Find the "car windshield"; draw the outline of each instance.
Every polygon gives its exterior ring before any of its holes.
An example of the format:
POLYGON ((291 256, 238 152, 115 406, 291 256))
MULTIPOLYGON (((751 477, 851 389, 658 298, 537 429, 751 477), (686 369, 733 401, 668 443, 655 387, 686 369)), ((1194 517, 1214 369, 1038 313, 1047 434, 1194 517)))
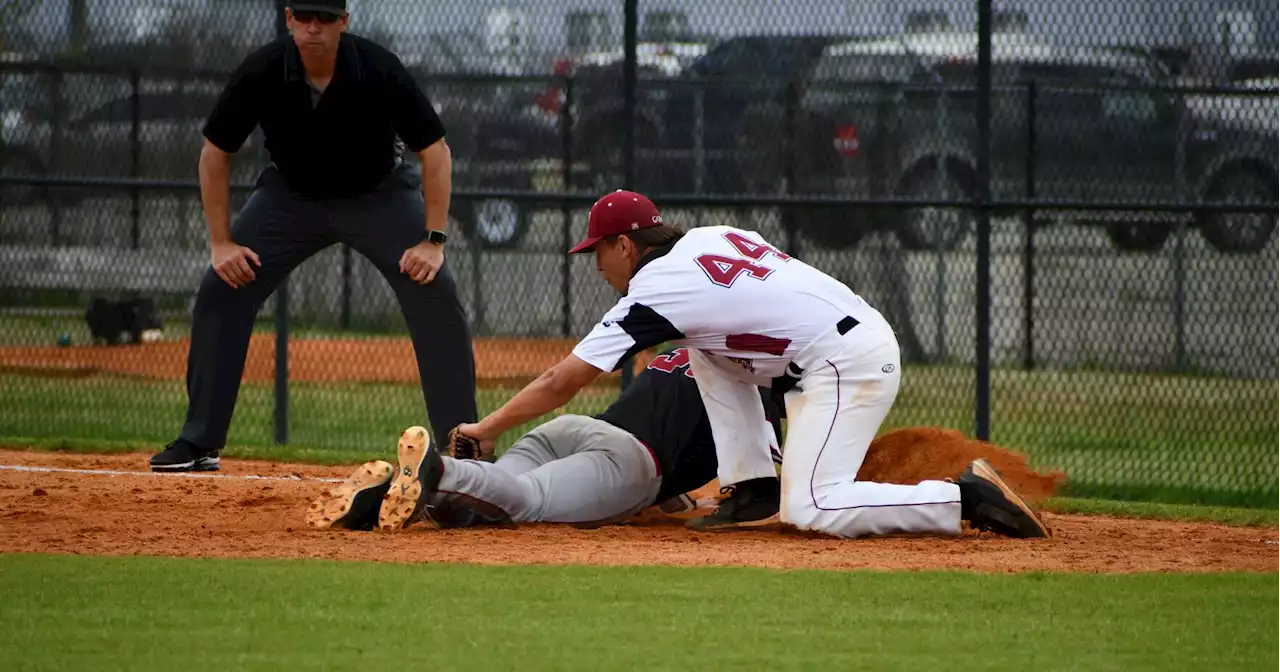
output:
POLYGON ((730 39, 715 46, 689 67, 689 72, 697 76, 728 77, 748 77, 756 75, 785 78, 795 76, 800 69, 811 63, 828 41, 825 37, 796 36, 792 37, 755 37, 730 39))

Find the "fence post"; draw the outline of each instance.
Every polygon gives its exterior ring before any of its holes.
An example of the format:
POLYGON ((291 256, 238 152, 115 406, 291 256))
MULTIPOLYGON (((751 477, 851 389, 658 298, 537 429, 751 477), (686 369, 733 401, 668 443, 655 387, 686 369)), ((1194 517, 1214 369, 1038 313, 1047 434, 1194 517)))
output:
MULTIPOLYGON (((946 208, 937 210, 931 222, 924 222, 925 226, 936 225, 934 252, 934 306, 935 362, 944 363, 947 357, 946 330, 947 316, 947 256, 944 247, 944 237, 948 234, 946 218, 954 213, 946 208)), ((940 74, 935 74, 934 79, 938 87, 935 103, 935 142, 944 143, 949 123, 950 104, 947 86, 940 74)), ((950 200, 952 196, 948 183, 947 153, 945 146, 940 147, 935 159, 936 183, 932 186, 941 188, 940 198, 950 200)), ((963 194, 958 194, 956 200, 961 200, 963 194)))
MULTIPOLYGON (((274 320, 275 332, 274 412, 274 440, 276 444, 288 444, 289 433, 288 410, 289 401, 288 382, 288 302, 288 279, 287 275, 280 283, 275 292, 274 320)), ((285 0, 276 0, 276 32, 279 37, 287 36, 288 30, 284 15, 285 0)))
POLYGON ((977 193, 977 268, 976 327, 975 436, 980 440, 990 440, 990 321, 991 317, 990 294, 990 156, 991 60, 992 0, 978 0, 978 96, 976 108, 978 145, 977 160, 978 178, 977 193))
MULTIPOLYGON (((571 212, 569 200, 564 200, 561 205, 562 227, 562 335, 567 338, 572 334, 572 260, 567 251, 573 246, 571 224, 571 212)), ((563 79, 564 100, 561 105, 559 119, 561 135, 562 191, 567 192, 572 189, 572 106, 574 102, 574 79, 572 75, 567 75, 563 79)))
MULTIPOLYGON (((1175 332, 1175 371, 1184 372, 1187 366, 1186 341, 1186 271, 1185 264, 1187 221, 1189 217, 1179 217, 1176 227, 1173 266, 1173 293, 1175 332)), ((1180 204, 1187 204, 1186 173, 1186 140, 1189 134, 1185 104, 1185 97, 1179 91, 1176 95, 1178 117, 1176 125, 1175 154, 1175 201, 1180 204)))
MULTIPOLYGON (((1035 208, 1028 207, 1024 212, 1023 279, 1023 370, 1032 370, 1035 366, 1034 343, 1034 294, 1035 208)), ((1037 156, 1036 137, 1036 108, 1038 94, 1036 82, 1030 79, 1027 89, 1026 107, 1027 131, 1026 139, 1027 145, 1024 172, 1026 198, 1030 201, 1036 199, 1035 170, 1037 156)))
MULTIPOLYGON (((704 193, 706 172, 706 149, 705 84, 700 83, 693 93, 693 106, 691 123, 693 127, 692 140, 693 160, 694 164, 693 175, 693 192, 700 195, 704 193)), ((706 208, 699 208, 699 226, 701 223, 702 213, 706 208)))
MULTIPOLYGON (((131 90, 130 171, 130 176, 136 181, 140 176, 140 74, 138 68, 132 67, 129 72, 131 90)), ((135 184, 131 189, 131 229, 130 233, 131 249, 137 250, 140 246, 140 190, 135 184)))
MULTIPOLYGON (((624 82, 623 89, 624 99, 625 133, 623 150, 624 168, 624 188, 629 190, 634 188, 635 154, 635 138, 637 59, 637 28, 638 0, 624 0, 624 82)), ((626 390, 633 378, 632 361, 629 357, 623 364, 621 372, 621 389, 626 390)))
MULTIPOLYGON (((60 174, 64 127, 67 122, 68 114, 66 102, 64 98, 64 67, 55 67, 51 72, 52 86, 51 98, 52 102, 52 124, 50 142, 50 160, 47 173, 53 175, 60 174)), ((49 195, 51 247, 59 247, 62 241, 62 210, 59 203, 65 199, 58 197, 56 188, 50 188, 49 195)))
POLYGON ((637 8, 638 0, 624 0, 624 54, 623 77, 624 133, 623 158, 623 189, 634 189, 635 153, 636 89, 637 71, 637 8))
POLYGON ((351 328, 351 307, 353 262, 350 247, 344 243, 341 248, 342 264, 341 270, 342 280, 340 314, 340 328, 345 331, 351 328))
MULTIPOLYGON (((784 153, 784 195, 790 198, 794 193, 794 185, 796 178, 796 145, 795 130, 799 104, 799 86, 792 80, 787 83, 784 117, 786 143, 784 153)), ((798 250, 798 237, 794 220, 795 215, 793 206, 784 205, 781 212, 781 220, 786 237, 787 252, 792 255, 796 255, 798 250)))
MULTIPOLYGON (((483 262, 484 252, 481 236, 477 230, 477 235, 473 236, 468 240, 467 245, 470 252, 470 283, 472 288, 473 304, 473 314, 472 327, 473 335, 483 336, 488 334, 489 330, 487 323, 484 286, 483 262)), ((476 201, 473 200, 470 211, 474 214, 476 201)))

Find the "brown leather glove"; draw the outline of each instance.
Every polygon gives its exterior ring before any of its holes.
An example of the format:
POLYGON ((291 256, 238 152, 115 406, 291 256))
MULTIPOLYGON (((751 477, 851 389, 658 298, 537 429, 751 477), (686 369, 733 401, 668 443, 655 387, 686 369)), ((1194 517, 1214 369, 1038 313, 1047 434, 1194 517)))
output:
POLYGON ((455 427, 449 432, 448 455, 456 459, 466 459, 493 462, 495 457, 492 452, 485 452, 480 440, 462 433, 455 427))

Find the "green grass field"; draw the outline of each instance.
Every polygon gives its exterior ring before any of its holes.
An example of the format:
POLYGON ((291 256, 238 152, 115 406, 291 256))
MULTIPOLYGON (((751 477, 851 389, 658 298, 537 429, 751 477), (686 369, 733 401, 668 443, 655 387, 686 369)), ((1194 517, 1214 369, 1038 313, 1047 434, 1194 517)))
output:
MULTIPOLYGON (((0 554, 0 670, 334 669, 479 670, 1077 670, 1276 670, 1277 574, 977 574, 957 572, 779 571, 738 568, 416 565, 321 561, 278 561, 0 554)), ((1112 373, 995 371, 993 375, 993 441, 1030 455, 1033 465, 1066 468, 1072 480, 1066 497, 1050 499, 1043 507, 1058 512, 1195 520, 1276 527, 1277 383, 1112 373)), ((99 452, 154 449, 173 438, 184 416, 184 385, 109 376, 62 378, 0 372, 0 444, 99 452)), ((426 421, 417 386, 359 384, 323 386, 293 383, 289 445, 272 444, 272 387, 246 384, 242 389, 226 455, 324 463, 348 463, 389 454, 402 427, 426 421)), ((885 429, 921 425, 972 428, 972 372, 962 367, 911 367, 885 429)), ((596 413, 614 399, 613 391, 595 391, 572 402, 569 412, 596 413)), ((480 392, 481 412, 493 409, 515 390, 489 388, 480 392)))
POLYGON ((710 568, 485 567, 450 565, 386 565, 361 563, 0 556, 0 668, 8 670, 161 669, 682 670, 1120 670, 1274 670, 1277 664, 1275 574, 1121 575, 907 573, 794 571, 710 568))

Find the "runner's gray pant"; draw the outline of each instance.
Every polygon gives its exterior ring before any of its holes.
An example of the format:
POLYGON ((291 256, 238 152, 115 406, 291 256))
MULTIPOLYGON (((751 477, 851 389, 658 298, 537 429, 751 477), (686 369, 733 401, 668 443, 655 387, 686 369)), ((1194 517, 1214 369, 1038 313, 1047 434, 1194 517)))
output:
POLYGON ((576 523, 585 526, 600 525, 620 522, 652 505, 661 485, 658 465, 651 451, 631 434, 609 423, 588 416, 563 415, 532 430, 520 439, 494 463, 444 458, 444 472, 439 485, 439 492, 466 495, 502 509, 514 522, 576 523))

